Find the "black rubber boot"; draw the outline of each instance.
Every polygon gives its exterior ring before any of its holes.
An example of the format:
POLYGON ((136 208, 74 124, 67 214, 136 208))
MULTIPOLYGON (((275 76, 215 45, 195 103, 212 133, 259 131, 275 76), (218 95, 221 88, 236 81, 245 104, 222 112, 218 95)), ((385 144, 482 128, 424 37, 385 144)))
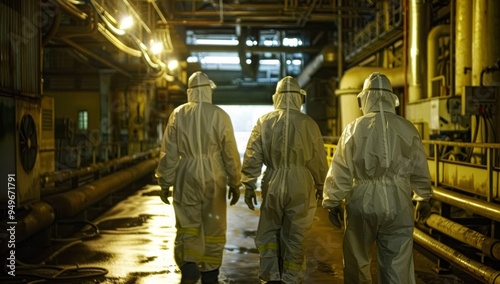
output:
POLYGON ((210 271, 202 272, 201 271, 201 276, 202 284, 217 284, 218 282, 219 269, 218 269, 210 271))
POLYGON ((182 277, 181 280, 181 284, 193 284, 197 282, 200 278, 200 272, 196 264, 192 262, 188 262, 180 267, 182 277))

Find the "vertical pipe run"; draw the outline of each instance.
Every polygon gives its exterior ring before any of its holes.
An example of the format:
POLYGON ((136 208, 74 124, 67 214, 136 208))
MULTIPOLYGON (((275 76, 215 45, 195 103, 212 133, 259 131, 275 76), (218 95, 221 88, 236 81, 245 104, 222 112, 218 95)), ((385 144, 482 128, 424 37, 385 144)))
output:
POLYGON ((473 5, 473 26, 472 34, 473 38, 472 55, 472 83, 474 86, 478 86, 484 83, 484 85, 500 85, 500 72, 490 73, 486 76, 484 76, 484 82, 481 82, 481 72, 487 67, 494 65, 500 57, 500 30, 498 27, 500 24, 500 17, 497 15, 500 10, 500 1, 496 0, 475 0, 473 5))
POLYGON ((409 83, 408 90, 409 91, 408 95, 409 103, 414 102, 423 98, 422 91, 425 90, 425 59, 426 53, 425 48, 427 31, 425 22, 426 16, 426 1, 422 0, 410 0, 409 11, 410 16, 409 19, 409 25, 408 46, 409 50, 408 55, 409 57, 407 74, 409 83))
POLYGON ((456 0, 456 20, 455 31, 456 35, 455 50, 455 95, 464 95, 464 86, 471 86, 471 81, 472 55, 472 1, 468 0, 456 0))

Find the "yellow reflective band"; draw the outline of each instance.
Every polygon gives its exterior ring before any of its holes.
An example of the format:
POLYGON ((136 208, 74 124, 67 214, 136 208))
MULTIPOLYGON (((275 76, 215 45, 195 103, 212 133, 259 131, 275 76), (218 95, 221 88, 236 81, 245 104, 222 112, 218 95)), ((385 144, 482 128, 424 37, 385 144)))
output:
POLYGON ((291 262, 287 261, 284 261, 283 266, 284 269, 287 269, 293 271, 301 271, 303 265, 301 264, 291 262))
POLYGON ((187 234, 197 236, 199 233, 199 229, 197 228, 179 228, 178 230, 177 228, 177 233, 180 234, 187 234))
POLYGON ((277 250, 278 244, 274 242, 271 242, 266 244, 260 245, 258 245, 258 249, 259 251, 272 250, 277 250))
POLYGON ((226 241, 226 237, 224 236, 205 236, 205 242, 208 243, 225 243, 226 241))
POLYGON ((206 256, 202 258, 202 262, 210 264, 214 264, 216 265, 221 263, 222 261, 222 257, 214 257, 206 256))
POLYGON ((191 249, 186 248, 185 250, 184 248, 184 256, 188 256, 192 257, 196 259, 202 259, 203 257, 203 256, 202 252, 197 250, 191 249))

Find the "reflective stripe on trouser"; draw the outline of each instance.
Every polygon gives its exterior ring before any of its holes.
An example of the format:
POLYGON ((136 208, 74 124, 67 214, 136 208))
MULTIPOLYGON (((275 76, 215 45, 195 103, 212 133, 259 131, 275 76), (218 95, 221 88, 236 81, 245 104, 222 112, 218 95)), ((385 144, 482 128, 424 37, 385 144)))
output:
POLYGON ((309 192, 293 196, 286 192, 284 194, 287 201, 287 206, 282 209, 277 195, 271 193, 267 194, 261 206, 261 213, 255 242, 260 254, 260 279, 267 281, 282 281, 282 283, 301 283, 303 279, 305 270, 305 253, 308 241, 309 235, 316 209, 315 194, 313 189, 309 192))
POLYGON ((413 259, 413 232, 414 224, 412 215, 413 213, 413 206, 407 206, 392 220, 380 223, 384 216, 378 216, 374 218, 374 215, 364 216, 354 212, 347 211, 347 225, 343 241, 344 267, 344 283, 372 283, 370 267, 373 244, 375 241, 377 245, 377 263, 378 267, 377 272, 378 283, 390 284, 405 283, 415 283, 415 277, 413 259))
POLYGON ((174 254, 177 265, 180 267, 187 262, 195 262, 201 271, 209 271, 217 269, 221 266, 224 246, 226 242, 226 213, 225 192, 214 197, 213 199, 207 198, 203 204, 198 204, 189 206, 185 204, 174 204, 177 232, 175 243, 174 254))

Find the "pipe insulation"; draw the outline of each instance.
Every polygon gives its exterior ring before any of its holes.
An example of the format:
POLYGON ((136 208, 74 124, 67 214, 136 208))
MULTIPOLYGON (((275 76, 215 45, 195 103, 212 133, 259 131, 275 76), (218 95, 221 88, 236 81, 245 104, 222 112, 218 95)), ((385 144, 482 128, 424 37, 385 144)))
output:
POLYGON ((431 237, 415 227, 413 235, 414 241, 435 254, 439 257, 449 262, 453 265, 465 271, 472 276, 484 283, 500 284, 500 271, 497 271, 491 268, 486 265, 471 259, 431 237))
POLYGON ((73 216, 106 197, 110 194, 120 190, 131 184, 133 182, 144 177, 148 174, 154 171, 157 165, 157 159, 149 159, 131 167, 110 175, 71 191, 55 195, 48 197, 41 201, 30 205, 31 211, 18 222, 16 228, 16 241, 20 241, 24 240, 38 232, 51 226, 55 220, 73 217, 73 216))
POLYGON ((496 260, 500 260, 500 240, 490 238, 465 226, 452 221, 436 214, 432 214, 426 221, 426 225, 443 233, 457 240, 467 244, 480 250, 485 254, 492 258, 496 260))
POLYGON ((489 202, 475 198, 470 197, 462 194, 439 188, 433 187, 433 199, 441 201, 451 205, 485 217, 491 219, 498 221, 500 221, 500 205, 489 202))
POLYGON ((82 211, 86 208, 98 202, 110 194, 115 192, 124 188, 133 182, 143 177, 147 174, 153 172, 157 164, 157 159, 150 159, 136 165, 113 174, 109 175, 71 191, 62 193, 47 197, 43 201, 53 207, 56 214, 56 219, 60 219, 69 218, 74 216, 82 211))
POLYGON ((472 54, 472 1, 468 0, 456 0, 456 19, 455 32, 456 36, 455 43, 455 95, 464 95, 464 87, 471 85, 472 54))
POLYGON ((340 112, 341 118, 340 116, 341 129, 343 129, 351 122, 362 115, 362 113, 358 106, 357 96, 362 89, 364 81, 368 76, 374 72, 379 72, 385 74, 390 81, 393 87, 403 87, 405 83, 404 69, 401 67, 391 69, 378 67, 354 67, 346 71, 339 82, 339 88, 334 93, 339 96, 339 105, 343 108, 340 112))
POLYGON ((426 61, 426 37, 428 29, 428 8, 427 1, 421 0, 409 0, 408 47, 408 65, 407 69, 408 91, 408 102, 410 103, 423 99, 422 90, 425 90, 425 77, 426 69, 425 65, 426 61))
POLYGON ((54 222, 55 218, 55 213, 53 208, 48 204, 44 202, 37 202, 29 206, 30 212, 17 222, 16 229, 16 240, 19 241, 25 239, 35 233, 41 230, 50 226, 54 222))
POLYGON ((97 172, 106 168, 117 166, 122 166, 128 163, 131 163, 138 159, 148 156, 155 157, 160 150, 151 150, 140 153, 126 156, 114 159, 106 162, 102 162, 93 164, 86 167, 81 167, 77 169, 65 170, 55 172, 47 173, 41 177, 41 181, 42 185, 51 183, 60 182, 76 177, 97 172))

